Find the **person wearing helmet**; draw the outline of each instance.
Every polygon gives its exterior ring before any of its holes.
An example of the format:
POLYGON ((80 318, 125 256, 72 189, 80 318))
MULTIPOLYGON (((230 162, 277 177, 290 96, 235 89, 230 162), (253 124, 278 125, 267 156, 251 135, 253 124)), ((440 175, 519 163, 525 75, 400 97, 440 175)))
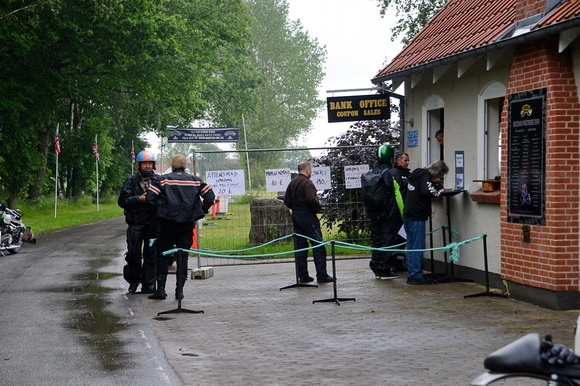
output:
POLYGON ((403 201, 400 189, 403 185, 400 171, 392 166, 394 155, 393 148, 387 145, 383 145, 377 148, 377 166, 370 172, 382 175, 378 183, 384 185, 379 188, 384 190, 384 198, 379 205, 373 207, 367 206, 367 214, 370 219, 371 241, 371 245, 373 249, 369 266, 377 279, 394 279, 399 277, 396 272, 396 257, 391 251, 385 250, 378 250, 378 248, 382 248, 391 247, 399 242, 398 233, 403 224, 402 220, 403 206, 403 201))
POLYGON ((150 245, 150 239, 157 238, 157 226, 155 216, 155 207, 146 202, 146 192, 153 182, 159 180, 159 175, 154 172, 156 159, 154 154, 146 150, 142 150, 136 158, 137 166, 137 172, 126 179, 119 195, 118 205, 124 209, 125 220, 128 225, 127 234, 127 250, 125 256, 126 264, 123 273, 125 279, 129 284, 129 292, 134 294, 141 283, 141 293, 155 293, 155 252, 154 247, 150 245))

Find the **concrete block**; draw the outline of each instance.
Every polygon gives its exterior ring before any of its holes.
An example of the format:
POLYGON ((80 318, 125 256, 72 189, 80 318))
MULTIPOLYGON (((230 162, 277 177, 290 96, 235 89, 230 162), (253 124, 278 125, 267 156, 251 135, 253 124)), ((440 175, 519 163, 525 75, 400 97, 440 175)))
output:
POLYGON ((213 277, 214 273, 213 271, 213 267, 203 267, 199 268, 196 268, 191 270, 191 279, 206 279, 212 277, 213 277))

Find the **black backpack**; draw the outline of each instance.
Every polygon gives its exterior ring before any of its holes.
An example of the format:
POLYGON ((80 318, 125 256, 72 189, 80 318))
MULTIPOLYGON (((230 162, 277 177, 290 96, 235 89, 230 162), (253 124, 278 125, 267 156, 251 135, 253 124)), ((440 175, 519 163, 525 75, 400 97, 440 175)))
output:
POLYGON ((389 168, 386 168, 380 172, 372 170, 365 174, 361 175, 361 183, 363 198, 363 202, 366 207, 373 209, 383 209, 387 206, 389 195, 386 184, 383 180, 383 176, 389 168))

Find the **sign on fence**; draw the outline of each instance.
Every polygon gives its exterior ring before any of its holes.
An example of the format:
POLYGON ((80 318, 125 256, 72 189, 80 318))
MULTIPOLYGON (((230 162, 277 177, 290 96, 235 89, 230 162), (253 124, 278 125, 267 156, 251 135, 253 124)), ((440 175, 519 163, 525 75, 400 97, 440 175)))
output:
POLYGON ((313 167, 312 172, 311 179, 315 186, 317 190, 322 190, 331 189, 331 176, 330 167, 313 167))
POLYGON ((362 187, 361 182, 361 175, 366 174, 369 170, 369 165, 350 165, 350 166, 344 166, 345 186, 346 189, 353 189, 362 187))
POLYGON ((267 192, 280 192, 285 191, 287 187, 291 180, 291 169, 266 169, 265 171, 267 190, 267 192))
POLYGON ((206 183, 211 186, 216 196, 226 195, 241 195, 245 194, 245 187, 244 170, 227 170, 223 171, 206 171, 206 183))

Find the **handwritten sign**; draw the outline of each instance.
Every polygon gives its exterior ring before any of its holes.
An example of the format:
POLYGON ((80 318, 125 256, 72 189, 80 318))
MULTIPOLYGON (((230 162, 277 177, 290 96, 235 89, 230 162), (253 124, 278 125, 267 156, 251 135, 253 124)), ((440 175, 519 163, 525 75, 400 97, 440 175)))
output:
POLYGON ((265 171, 267 190, 267 192, 278 192, 285 191, 287 187, 291 180, 291 169, 266 169, 265 171))
POLYGON ((211 186, 216 196, 227 195, 240 195, 245 194, 245 185, 244 170, 228 170, 224 171, 206 171, 206 183, 211 186))
POLYGON ((361 175, 366 174, 369 170, 369 165, 350 165, 350 166, 344 166, 345 186, 346 189, 350 189, 361 188, 361 175))
POLYGON ((313 167, 312 172, 311 179, 315 186, 317 190, 322 190, 331 189, 331 174, 330 167, 313 167))

